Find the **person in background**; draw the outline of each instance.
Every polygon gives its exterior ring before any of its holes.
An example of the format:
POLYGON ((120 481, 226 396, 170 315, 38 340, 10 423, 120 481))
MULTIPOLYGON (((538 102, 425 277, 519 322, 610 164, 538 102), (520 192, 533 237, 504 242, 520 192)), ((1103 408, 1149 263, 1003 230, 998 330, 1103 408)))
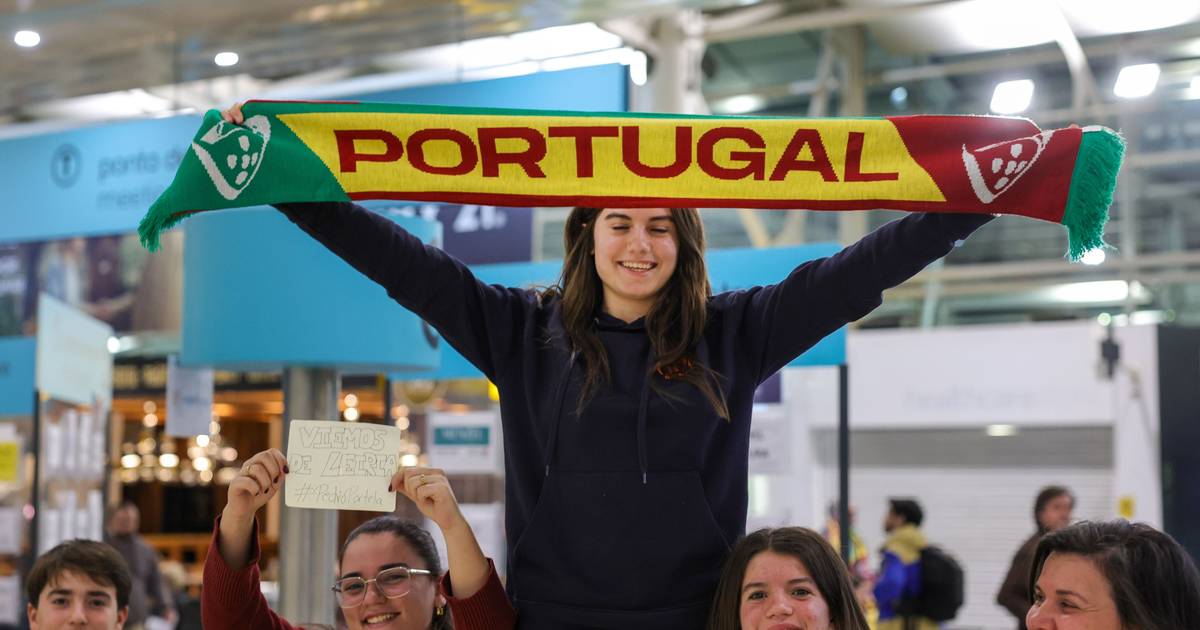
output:
POLYGON ((828 542, 817 532, 799 526, 757 530, 736 542, 724 565, 707 626, 708 630, 779 630, 803 628, 807 630, 868 630, 868 624, 859 606, 844 563, 828 542))
POLYGON ((919 594, 921 578, 920 553, 929 543, 920 528, 923 518, 923 511, 918 502, 912 499, 889 498, 889 510, 883 524, 888 536, 881 550, 882 560, 873 592, 879 614, 878 630, 936 630, 939 625, 927 618, 902 616, 899 609, 903 600, 916 598, 919 594))
MULTIPOLYGON (((852 579, 855 586, 872 579, 868 550, 854 526, 856 519, 856 508, 852 504, 849 508, 850 534, 849 568, 852 579)), ((838 520, 839 505, 836 501, 829 504, 827 513, 828 517, 822 534, 841 558, 841 539, 840 524, 838 520)))
POLYGON ((108 524, 106 541, 121 554, 129 568, 133 580, 129 603, 129 614, 125 627, 135 630, 141 629, 152 615, 173 624, 177 618, 173 596, 168 590, 160 572, 158 555, 139 534, 140 514, 138 507, 133 502, 124 502, 113 511, 108 524))
POLYGON ((92 630, 122 630, 128 617, 132 578, 127 565, 119 553, 109 545, 92 540, 72 540, 60 544, 38 557, 26 577, 27 619, 31 630, 87 629, 92 630))
POLYGON ((1037 544, 1027 585, 1034 598, 1025 619, 1028 630, 1187 630, 1200 628, 1200 575, 1191 557, 1174 539, 1146 524, 1117 520, 1106 522, 1081 522, 1047 533, 1037 544))
POLYGON ((1029 590, 1029 576, 1032 569, 1034 553, 1038 542, 1045 534, 1066 527, 1070 522, 1076 499, 1069 489, 1062 486, 1052 485, 1044 488, 1037 494, 1033 512, 1036 530, 1019 548, 1013 558, 1011 566, 997 595, 996 601, 1018 619, 1018 630, 1026 630, 1025 617, 1032 603, 1032 597, 1029 590))
MULTIPOLYGON (((495 630, 514 627, 515 617, 491 561, 484 556, 453 495, 443 473, 435 469, 404 469, 388 480, 389 488, 403 493, 443 530, 454 584, 443 574, 434 541, 428 532, 413 523, 390 514, 373 518, 353 530, 342 545, 338 561, 338 574, 331 589, 349 630, 495 630)), ((204 628, 238 628, 242 630, 289 630, 300 627, 272 612, 261 592, 258 564, 259 554, 256 512, 278 494, 289 471, 285 456, 274 448, 249 457, 229 486, 227 504, 216 522, 204 568, 201 607, 204 628)), ((324 577, 296 574, 281 577, 308 581, 324 577)))

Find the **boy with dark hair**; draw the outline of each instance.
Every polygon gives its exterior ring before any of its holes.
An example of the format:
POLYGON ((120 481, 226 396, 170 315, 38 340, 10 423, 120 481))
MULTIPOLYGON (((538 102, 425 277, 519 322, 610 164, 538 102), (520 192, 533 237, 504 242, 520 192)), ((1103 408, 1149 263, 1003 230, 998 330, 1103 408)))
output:
POLYGON ((60 628, 86 628, 90 630, 121 630, 127 617, 131 585, 131 577, 127 566, 118 552, 107 544, 89 540, 73 540, 62 543, 37 558, 26 579, 27 613, 30 630, 56 630, 60 628))

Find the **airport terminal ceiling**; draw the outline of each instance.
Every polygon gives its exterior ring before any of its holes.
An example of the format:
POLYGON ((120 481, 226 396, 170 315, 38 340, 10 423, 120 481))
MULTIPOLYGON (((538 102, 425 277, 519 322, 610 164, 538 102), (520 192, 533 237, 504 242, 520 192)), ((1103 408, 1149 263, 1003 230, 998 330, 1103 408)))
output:
MULTIPOLYGON (((1154 0, 1138 3, 1076 0, 1001 2, 986 0, 585 1, 379 0, 186 3, 172 0, 10 0, 0 3, 4 53, 0 55, 0 124, 32 129, 202 109, 265 93, 297 98, 333 83, 348 81, 445 82, 565 67, 584 56, 544 29, 582 23, 596 25, 571 37, 578 43, 587 34, 597 52, 619 49, 642 56, 652 86, 677 40, 667 31, 682 26, 699 46, 699 97, 712 113, 783 115, 886 115, 920 113, 988 113, 997 82, 1028 78, 1035 86, 1026 114, 1044 127, 1097 123, 1121 129, 1131 145, 1106 237, 1116 248, 1101 265, 1070 265, 1060 258, 1066 238, 1058 226, 1005 217, 986 227, 940 266, 897 289, 865 325, 903 326, 1124 315, 1135 321, 1200 322, 1200 185, 1195 184, 1200 146, 1200 1, 1154 0), (1123 99, 1113 92, 1121 68, 1140 63, 1158 63, 1158 83, 1149 96, 1123 99), (8 35, 19 30, 38 30, 42 42, 33 48, 17 48, 8 35), (218 67, 214 55, 236 50, 238 64, 218 67)), ((835 214, 718 210, 704 212, 714 247, 761 246, 851 238, 893 216, 882 211, 855 218, 835 214)), ((534 257, 554 257, 560 223, 562 210, 537 210, 534 257)))

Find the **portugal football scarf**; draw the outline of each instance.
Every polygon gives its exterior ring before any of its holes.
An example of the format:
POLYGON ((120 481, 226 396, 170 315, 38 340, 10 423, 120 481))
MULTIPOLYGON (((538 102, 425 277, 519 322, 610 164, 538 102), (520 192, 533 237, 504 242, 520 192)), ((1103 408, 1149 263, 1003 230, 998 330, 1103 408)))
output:
POLYGON ((1061 223, 1068 229, 1070 258, 1104 245, 1102 235, 1124 149, 1122 138, 1102 126, 1042 131, 1027 119, 977 116, 913 116, 849 119, 798 119, 483 109, 380 104, 249 101, 244 107, 245 125, 225 124, 215 110, 208 112, 170 187, 153 205, 138 227, 144 245, 156 250, 159 233, 192 212, 286 202, 391 199, 512 206, 709 207, 838 210, 890 209, 908 211, 1013 214, 1061 223))

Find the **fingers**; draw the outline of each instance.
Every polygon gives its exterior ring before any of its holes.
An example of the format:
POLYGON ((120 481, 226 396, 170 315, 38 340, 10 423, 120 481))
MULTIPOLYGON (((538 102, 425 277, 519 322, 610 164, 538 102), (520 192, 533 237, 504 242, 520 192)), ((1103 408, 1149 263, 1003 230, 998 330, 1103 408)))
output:
POLYGON ((418 487, 415 493, 415 502, 419 503, 427 501, 435 503, 439 500, 454 500, 453 492, 448 483, 443 477, 441 480, 428 482, 418 487))
POLYGON ((269 450, 257 454, 247 461, 243 468, 261 469, 268 477, 271 483, 278 481, 284 465, 286 465, 285 460, 277 459, 274 453, 269 450))
POLYGON ((393 475, 389 487, 392 491, 400 491, 412 500, 416 500, 418 488, 431 484, 443 484, 448 487, 448 480, 443 470, 435 468, 419 467, 405 467, 393 475))
POLYGON ((232 480, 229 485, 229 493, 231 497, 241 494, 247 495, 251 497, 257 496, 261 491, 259 484, 254 478, 240 474, 232 480))
POLYGON ((272 448, 258 453, 253 456, 244 463, 234 481, 245 481, 238 486, 254 495, 267 494, 277 490, 288 470, 286 459, 280 451, 272 448))
POLYGON ((244 121, 244 117, 242 111, 242 103, 237 103, 226 109, 221 112, 223 120, 237 124, 242 124, 244 121))
POLYGON ((283 474, 285 475, 290 472, 287 462, 286 456, 282 452, 274 448, 272 448, 262 452, 270 456, 271 460, 276 464, 278 470, 282 470, 283 474))

